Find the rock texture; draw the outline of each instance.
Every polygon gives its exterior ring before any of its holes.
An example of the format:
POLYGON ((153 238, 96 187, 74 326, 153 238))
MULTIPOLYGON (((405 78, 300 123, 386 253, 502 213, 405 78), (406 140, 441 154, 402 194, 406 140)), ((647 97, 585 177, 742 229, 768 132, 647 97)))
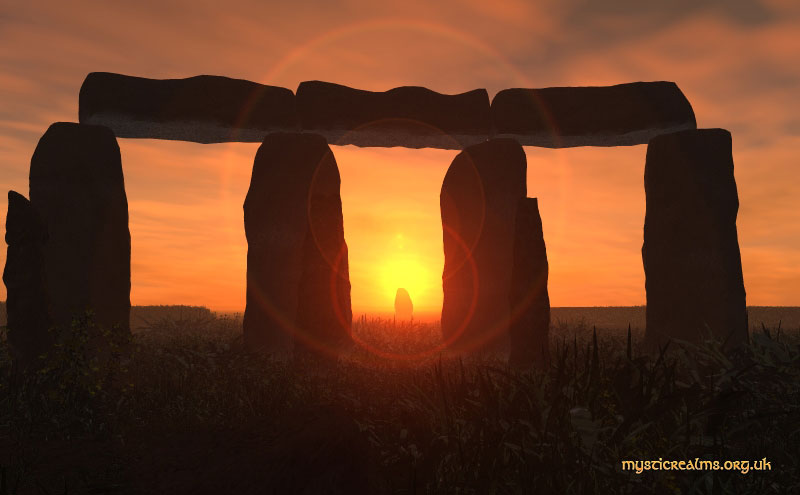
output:
POLYGON ((513 264, 510 297, 510 303, 512 316, 509 330, 510 340, 509 365, 520 368, 540 367, 545 369, 549 363, 549 341, 550 307, 547 284, 548 280, 548 262, 537 198, 525 198, 520 200, 516 215, 516 223, 513 254, 513 264))
POLYGON ((158 80, 95 71, 87 76, 80 90, 79 103, 79 118, 81 123, 105 125, 113 130, 118 137, 181 140, 203 143, 236 142, 261 142, 266 133, 278 130, 285 131, 298 130, 294 95, 290 89, 263 85, 249 81, 217 76, 203 75, 182 79, 158 80))
POLYGON ((647 308, 645 342, 651 346, 662 344, 670 337, 699 343, 703 336, 710 334, 731 344, 745 343, 748 338, 744 288, 736 225, 738 206, 730 133, 722 129, 703 129, 678 132, 654 138, 648 145, 645 172, 646 212, 642 253, 646 280, 647 308))
POLYGON ((7 309, 8 342, 15 365, 24 370, 36 367, 39 356, 47 352, 52 344, 52 336, 49 331, 51 324, 44 273, 44 260, 43 251, 47 236, 44 226, 39 216, 25 197, 14 191, 9 191, 5 239, 8 247, 3 279, 7 289, 6 309, 7 309))
POLYGON ((71 123, 56 123, 50 126, 39 142, 32 157, 30 171, 30 203, 41 216, 47 235, 43 250, 44 273, 53 324, 68 329, 74 318, 91 311, 95 314, 94 321, 100 328, 122 334, 129 334, 130 294, 130 235, 128 227, 128 208, 119 149, 114 134, 106 127, 71 123))
POLYGON ((510 294, 516 214, 520 200, 526 196, 526 158, 522 147, 513 139, 493 139, 467 148, 455 157, 444 178, 440 199, 445 260, 443 283, 442 331, 446 343, 457 352, 470 352, 497 347, 507 343, 510 294))
POLYGON ((456 95, 445 95, 420 87, 399 87, 383 92, 372 92, 320 81, 308 81, 300 84, 297 90, 297 108, 303 130, 322 134, 332 144, 343 145, 421 148, 461 149, 466 146, 487 140, 490 132, 489 98, 485 89, 479 89, 456 95))
POLYGON ((297 350, 334 354, 349 341, 352 320, 347 255, 343 232, 339 173, 335 159, 324 138, 316 134, 277 133, 266 136, 256 155, 249 189, 244 204, 244 223, 248 243, 246 308, 244 318, 244 339, 247 347, 273 353, 288 353, 297 350))
POLYGON ((296 96, 288 89, 218 76, 203 75, 182 79, 150 79, 96 71, 87 76, 80 90, 79 122, 109 126, 119 137, 183 140, 205 143, 228 142, 260 142, 267 133, 306 131, 323 135, 331 144, 360 146, 459 149, 482 142, 491 137, 512 137, 524 145, 549 147, 642 145, 656 135, 697 127, 690 104, 675 83, 662 81, 629 83, 604 87, 558 87, 534 89, 515 88, 499 91, 490 104, 486 89, 478 89, 456 95, 444 95, 422 87, 404 86, 381 92, 366 91, 321 81, 306 81, 299 85, 296 96))
POLYGON ((394 303, 395 313, 395 319, 398 320, 409 321, 413 319, 413 303, 407 290, 403 288, 398 288, 396 294, 394 303))
POLYGON ((613 146, 645 144, 654 136, 679 130, 696 128, 695 116, 690 104, 675 83, 661 81, 657 82, 638 82, 602 87, 558 87, 535 89, 516 88, 503 90, 496 94, 490 106, 496 137, 514 137, 523 145, 557 148, 580 146, 613 146))
POLYGON ((318 359, 322 357, 336 358, 340 350, 350 344, 352 319, 347 245, 344 240, 342 206, 339 191, 339 179, 338 170, 333 161, 332 168, 328 162, 318 171, 309 196, 308 222, 309 228, 303 244, 302 273, 298 290, 298 304, 296 320, 297 335, 300 339, 295 338, 295 349, 318 359))

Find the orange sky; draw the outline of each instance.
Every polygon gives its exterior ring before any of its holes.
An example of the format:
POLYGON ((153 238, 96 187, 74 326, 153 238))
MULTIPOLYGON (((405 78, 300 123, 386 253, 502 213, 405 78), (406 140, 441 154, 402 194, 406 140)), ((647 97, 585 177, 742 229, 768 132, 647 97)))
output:
MULTIPOLYGON (((374 91, 402 85, 422 85, 447 94, 485 87, 491 97, 502 88, 613 84, 641 80, 675 80, 693 104, 699 127, 725 127, 733 133, 735 171, 741 204, 738 223, 748 305, 800 305, 800 205, 798 159, 800 140, 800 14, 797 1, 677 0, 662 2, 564 0, 495 2, 351 1, 333 5, 325 0, 270 6, 259 2, 170 2, 151 0, 121 5, 99 2, 4 3, 0 10, 0 188, 27 192, 28 166, 37 141, 52 121, 77 121, 79 85, 89 71, 107 71, 162 79, 212 73, 295 89, 302 80, 320 79, 374 91)), ((245 255, 242 208, 257 144, 206 144, 120 139, 130 214, 133 304, 202 304, 217 310, 242 310, 244 303, 245 255)), ((643 169, 646 146, 617 148, 528 149, 528 196, 539 197, 550 264, 550 292, 553 305, 636 305, 646 301, 640 253, 644 212, 643 169)), ((341 171, 345 234, 349 246, 354 313, 391 311, 395 284, 407 284, 418 312, 435 313, 440 309, 442 253, 438 198, 441 182, 455 151, 361 148, 333 147, 341 171), (392 273, 416 273, 412 281, 396 280, 392 273)))

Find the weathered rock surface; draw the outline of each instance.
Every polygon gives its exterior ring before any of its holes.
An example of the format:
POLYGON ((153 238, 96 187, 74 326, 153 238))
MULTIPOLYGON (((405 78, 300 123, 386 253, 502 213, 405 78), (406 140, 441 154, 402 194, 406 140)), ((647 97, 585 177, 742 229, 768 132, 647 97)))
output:
POLYGON ((95 323, 101 328, 123 334, 129 333, 130 296, 130 235, 128 227, 128 208, 118 144, 112 131, 106 127, 71 123, 56 123, 50 126, 39 142, 31 159, 30 176, 30 203, 40 215, 47 233, 47 241, 43 248, 44 273, 53 324, 68 329, 74 317, 93 310, 95 323))
POLYGON ((5 239, 8 247, 3 279, 7 289, 6 307, 7 311, 8 342, 15 365, 24 370, 37 366, 39 356, 47 352, 52 344, 52 337, 48 330, 51 324, 47 299, 44 269, 43 251, 47 236, 44 226, 39 216, 25 197, 14 191, 9 191, 5 239))
POLYGON ((479 89, 456 95, 445 95, 420 87, 399 87, 383 92, 372 92, 320 81, 302 82, 297 90, 297 108, 302 127, 306 131, 322 134, 331 144, 343 145, 420 148, 462 149, 466 146, 486 140, 489 136, 491 125, 488 94, 485 89, 479 89))
POLYGON ((245 344, 250 348, 275 353, 290 353, 298 347, 315 352, 335 352, 349 341, 352 320, 347 255, 343 232, 340 192, 340 179, 335 159, 324 138, 316 134, 276 133, 266 136, 256 155, 249 190, 244 203, 244 224, 248 243, 246 308, 243 322, 245 344))
POLYGON ((656 135, 697 127, 692 106, 674 82, 659 81, 630 83, 601 87, 556 87, 536 89, 511 88, 498 92, 492 101, 491 110, 495 133, 499 137, 511 137, 518 140, 522 145, 554 148, 584 146, 614 146, 644 144, 656 135))
POLYGON ((398 288, 396 294, 394 303, 395 313, 395 319, 408 321, 413 319, 413 303, 407 290, 403 288, 398 288))
POLYGON ((549 363, 549 341, 550 307, 547 284, 548 280, 548 262, 537 198, 525 198, 520 200, 516 215, 516 220, 510 300, 511 312, 509 365, 519 368, 529 368, 533 366, 545 369, 549 363))
POLYGON ((81 123, 109 126, 118 137, 149 138, 192 141, 203 143, 230 142, 260 142, 269 132, 293 132, 301 130, 321 134, 332 144, 361 146, 458 149, 484 141, 490 137, 512 137, 524 145, 549 147, 643 145, 656 135, 697 127, 690 104, 675 83, 662 81, 629 83, 603 87, 557 87, 533 89, 513 88, 500 91, 490 104, 486 89, 478 89, 455 95, 444 95, 422 87, 404 86, 381 92, 366 91, 321 81, 305 81, 298 86, 296 98, 291 90, 228 77, 203 75, 180 79, 151 79, 96 71, 88 75, 80 90, 79 118, 81 123))
POLYGON ((467 148, 456 156, 445 175, 440 196, 445 262, 443 277, 442 331, 446 343, 456 351, 471 352, 504 345, 508 339, 509 299, 511 284, 516 213, 520 200, 526 196, 526 156, 521 146, 515 140, 502 138, 487 141, 467 148))
POLYGON ((334 162, 325 164, 324 168, 318 169, 309 199, 309 228, 303 244, 303 270, 298 290, 298 305, 296 321, 299 339, 295 338, 295 349, 300 345, 305 353, 318 358, 336 358, 341 350, 351 343, 351 330, 352 318, 347 245, 344 238, 342 208, 339 192, 340 179, 334 162))
POLYGON ((738 198, 734 174, 731 134, 722 128, 683 131, 654 138, 648 145, 645 172, 646 212, 642 253, 646 280, 647 308, 645 342, 650 345, 663 344, 669 337, 698 343, 708 333, 730 344, 745 343, 748 338, 744 288, 736 225, 738 198))
POLYGON ((294 95, 290 89, 263 85, 249 81, 218 76, 203 75, 180 79, 158 80, 94 71, 87 76, 80 90, 79 103, 79 118, 81 123, 98 124, 111 128, 118 137, 181 140, 203 143, 234 142, 261 142, 266 134, 273 131, 289 131, 298 129, 294 95))

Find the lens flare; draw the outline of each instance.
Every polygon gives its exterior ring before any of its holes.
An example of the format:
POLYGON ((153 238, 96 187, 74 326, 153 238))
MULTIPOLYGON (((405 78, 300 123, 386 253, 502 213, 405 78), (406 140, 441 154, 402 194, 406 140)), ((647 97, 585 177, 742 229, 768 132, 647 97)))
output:
POLYGON ((439 278, 423 263, 413 255, 400 254, 382 262, 380 268, 380 280, 382 292, 382 298, 386 300, 387 308, 392 308, 397 288, 403 288, 407 290, 414 304, 425 301, 430 291, 438 288, 437 284, 441 283, 439 278))

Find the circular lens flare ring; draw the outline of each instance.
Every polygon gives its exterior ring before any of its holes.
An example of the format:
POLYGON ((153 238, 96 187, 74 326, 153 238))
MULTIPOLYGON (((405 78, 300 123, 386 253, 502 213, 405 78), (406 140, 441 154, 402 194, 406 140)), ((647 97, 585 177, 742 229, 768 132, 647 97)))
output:
POLYGON ((370 353, 381 358, 401 362, 419 361, 436 355, 446 350, 461 337, 474 314, 477 303, 478 295, 478 271, 474 260, 467 246, 458 234, 447 226, 443 225, 444 230, 449 230, 455 241, 468 253, 465 262, 470 268, 474 282, 470 302, 465 316, 453 334, 446 338, 440 343, 430 349, 424 351, 413 353, 401 353, 389 351, 381 349, 362 339, 355 333, 353 333, 353 341, 358 345, 366 350, 370 353))

